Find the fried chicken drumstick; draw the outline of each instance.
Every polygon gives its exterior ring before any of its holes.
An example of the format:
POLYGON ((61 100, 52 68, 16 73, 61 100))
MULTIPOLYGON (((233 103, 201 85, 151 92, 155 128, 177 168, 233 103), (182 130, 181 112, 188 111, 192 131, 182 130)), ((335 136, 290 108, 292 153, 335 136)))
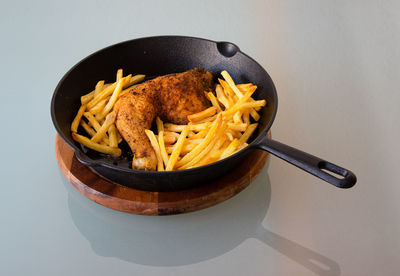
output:
POLYGON ((149 129, 155 117, 158 116, 164 121, 179 124, 185 124, 188 122, 187 115, 199 112, 209 107, 210 105, 204 94, 204 91, 210 91, 213 87, 213 82, 211 73, 202 68, 196 68, 185 72, 161 76, 143 83, 132 88, 128 93, 118 100, 114 107, 117 114, 116 125, 119 131, 130 147, 134 156, 132 166, 133 169, 151 170, 156 170, 157 159, 153 149, 149 140, 145 133, 145 129, 149 129))

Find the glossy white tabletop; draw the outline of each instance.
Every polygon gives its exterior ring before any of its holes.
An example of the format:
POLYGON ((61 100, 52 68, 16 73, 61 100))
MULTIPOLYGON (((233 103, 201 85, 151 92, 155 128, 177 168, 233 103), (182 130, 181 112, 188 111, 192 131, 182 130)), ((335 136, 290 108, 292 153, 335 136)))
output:
POLYGON ((400 268, 400 179, 399 174, 400 154, 400 1, 268 1, 3 1, 0 11, 1 140, 0 247, 0 275, 353 275, 398 275, 400 268), (50 119, 50 101, 54 88, 67 70, 87 55, 106 46, 132 38, 166 34, 186 35, 233 42, 262 65, 270 73, 278 90, 279 108, 272 132, 275 139, 316 155, 354 171, 359 179, 356 186, 348 190, 338 189, 274 157, 250 186, 233 198, 221 204, 198 212, 166 217, 148 217, 126 214, 108 209, 88 200, 71 187, 59 170, 54 153, 55 130, 50 119))

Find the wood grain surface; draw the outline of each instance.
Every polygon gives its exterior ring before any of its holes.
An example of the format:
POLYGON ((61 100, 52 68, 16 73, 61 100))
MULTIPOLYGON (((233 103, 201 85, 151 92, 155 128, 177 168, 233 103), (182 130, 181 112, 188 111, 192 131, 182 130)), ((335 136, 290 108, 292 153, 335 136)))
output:
POLYGON ((223 177, 217 180, 195 188, 173 192, 152 192, 133 189, 122 186, 108 181, 98 175, 77 160, 72 149, 57 134, 55 145, 55 151, 59 166, 66 179, 81 193, 86 197, 91 200, 106 207, 125 212, 144 215, 169 215, 189 212, 198 210, 212 206, 230 198, 238 193, 248 186, 264 166, 269 153, 260 150, 256 150, 237 168, 223 177))

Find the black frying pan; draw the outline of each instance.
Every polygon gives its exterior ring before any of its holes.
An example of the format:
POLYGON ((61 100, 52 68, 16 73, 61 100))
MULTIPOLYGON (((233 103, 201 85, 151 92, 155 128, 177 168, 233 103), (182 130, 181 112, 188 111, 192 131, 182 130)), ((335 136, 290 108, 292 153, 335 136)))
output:
MULTIPOLYGON (((60 135, 74 150, 77 158, 84 164, 90 167, 105 178, 122 185, 138 189, 157 191, 170 191, 188 188, 207 182, 222 176, 234 168, 256 149, 265 150, 314 175, 340 188, 351 188, 356 182, 356 176, 350 171, 322 159, 270 139, 266 135, 272 124, 277 111, 277 95, 275 87, 268 73, 254 60, 240 51, 236 45, 226 42, 217 42, 198 38, 178 36, 160 36, 136 39, 120 43, 103 49, 87 57, 74 66, 61 80, 55 90, 51 104, 51 113, 54 125, 60 135), (97 81, 106 78, 105 82, 114 82, 116 69, 122 68, 127 72, 134 74, 145 74, 149 76, 157 76, 189 70, 196 67, 203 67, 218 77, 222 70, 227 70, 236 83, 246 83, 251 82, 259 86, 253 97, 257 99, 266 99, 268 105, 261 110, 258 129, 251 139, 248 147, 223 160, 201 167, 178 171, 162 172, 131 170, 130 165, 130 155, 125 155, 120 158, 113 158, 82 147, 71 138, 70 125, 80 105, 80 97, 84 93, 92 90, 97 81), (342 177, 337 177, 325 171, 336 174, 342 177)), ((125 152, 130 152, 126 146, 125 152)))

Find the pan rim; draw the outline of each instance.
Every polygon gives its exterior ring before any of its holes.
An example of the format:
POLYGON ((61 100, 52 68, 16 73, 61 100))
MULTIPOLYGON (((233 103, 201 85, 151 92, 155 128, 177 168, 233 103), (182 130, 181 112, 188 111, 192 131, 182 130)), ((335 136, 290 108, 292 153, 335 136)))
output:
POLYGON ((226 158, 206 165, 189 169, 169 171, 155 171, 135 170, 133 169, 120 167, 106 162, 92 159, 88 156, 65 136, 60 127, 55 117, 55 103, 56 97, 61 86, 65 80, 75 68, 93 56, 101 52, 126 43, 131 43, 135 41, 141 40, 161 38, 176 38, 200 40, 215 43, 225 42, 227 41, 217 41, 209 39, 191 36, 175 35, 161 35, 157 36, 150 36, 131 39, 113 44, 100 49, 94 52, 80 60, 67 71, 60 80, 54 90, 51 102, 51 109, 50 107, 52 122, 59 136, 73 149, 76 156, 80 162, 95 169, 99 166, 118 171, 122 173, 145 175, 162 175, 164 176, 180 174, 192 173, 202 170, 206 170, 211 167, 227 162, 236 156, 241 155, 250 150, 255 149, 259 142, 267 136, 267 132, 271 128, 276 116, 278 105, 278 98, 275 85, 272 79, 266 70, 254 59, 240 50, 234 43, 228 42, 234 45, 238 48, 237 52, 243 55, 259 66, 263 71, 271 84, 274 100, 274 109, 268 123, 262 131, 248 146, 226 158), (85 156, 89 160, 82 160, 81 155, 85 156))

